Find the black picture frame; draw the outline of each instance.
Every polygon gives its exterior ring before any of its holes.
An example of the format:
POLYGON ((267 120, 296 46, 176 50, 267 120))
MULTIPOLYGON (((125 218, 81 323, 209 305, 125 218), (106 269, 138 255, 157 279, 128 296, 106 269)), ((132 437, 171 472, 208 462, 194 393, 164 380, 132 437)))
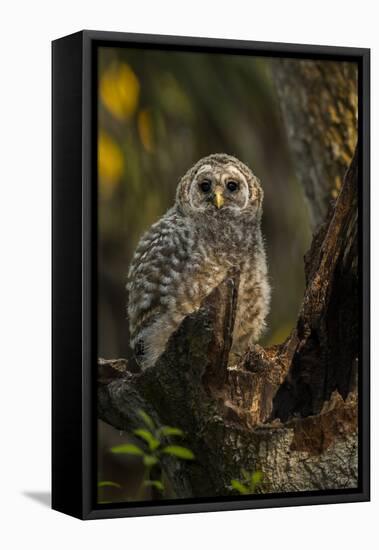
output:
POLYGON ((52 42, 52 109, 53 251, 52 375, 52 508, 82 519, 88 519, 196 512, 367 501, 370 497, 370 231, 369 179, 370 173, 370 49, 274 43, 92 31, 82 31, 52 42), (359 157, 360 191, 359 215, 361 255, 362 338, 359 398, 359 455, 360 481, 358 489, 304 493, 209 499, 205 501, 191 500, 164 501, 101 506, 95 503, 96 473, 96 377, 97 287, 96 230, 97 226, 96 155, 97 130, 96 125, 96 48, 104 44, 192 51, 207 51, 250 55, 357 61, 359 69, 359 157))

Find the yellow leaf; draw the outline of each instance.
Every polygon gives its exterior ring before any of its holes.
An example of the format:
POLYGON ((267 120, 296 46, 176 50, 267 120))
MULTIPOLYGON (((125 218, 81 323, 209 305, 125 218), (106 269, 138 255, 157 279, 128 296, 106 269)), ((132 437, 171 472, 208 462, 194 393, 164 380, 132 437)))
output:
POLYGON ((100 80, 100 96, 103 103, 110 113, 117 119, 122 121, 130 119, 137 107, 138 103, 140 88, 139 80, 134 72, 128 64, 122 63, 114 62, 103 73, 100 80))
POLYGON ((120 148, 118 145, 105 131, 101 130, 98 139, 98 168, 100 193, 107 198, 111 196, 119 182, 124 170, 124 159, 120 148))
POLYGON ((145 109, 140 111, 138 115, 138 130, 141 141, 144 147, 148 152, 152 152, 154 148, 153 137, 152 123, 151 116, 149 110, 145 109))

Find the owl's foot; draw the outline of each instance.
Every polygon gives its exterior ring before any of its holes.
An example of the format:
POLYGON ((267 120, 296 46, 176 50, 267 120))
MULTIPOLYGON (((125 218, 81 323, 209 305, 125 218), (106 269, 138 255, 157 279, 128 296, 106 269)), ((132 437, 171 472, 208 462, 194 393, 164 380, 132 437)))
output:
POLYGON ((140 367, 144 370, 155 365, 155 364, 164 351, 167 343, 167 336, 165 339, 162 329, 161 331, 155 324, 149 327, 148 327, 140 332, 137 338, 132 345, 136 361, 140 367))

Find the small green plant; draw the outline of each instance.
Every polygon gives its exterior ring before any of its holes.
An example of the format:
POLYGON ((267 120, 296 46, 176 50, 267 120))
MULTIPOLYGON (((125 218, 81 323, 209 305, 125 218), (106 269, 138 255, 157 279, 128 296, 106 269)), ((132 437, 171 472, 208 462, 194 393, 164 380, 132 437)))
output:
POLYGON ((112 447, 111 452, 117 454, 123 454, 139 456, 142 458, 145 469, 145 473, 143 483, 143 487, 151 487, 160 492, 164 492, 164 486, 161 475, 162 473, 161 462, 163 455, 169 455, 184 460, 193 460, 195 457, 191 450, 185 447, 178 445, 167 444, 167 438, 176 437, 184 437, 183 431, 178 428, 167 426, 157 427, 151 417, 144 410, 139 410, 138 413, 144 425, 133 432, 141 441, 140 445, 132 444, 124 444, 112 447))
MULTIPOLYGON (((111 481, 102 481, 98 482, 98 489, 100 490, 104 488, 110 487, 114 488, 121 489, 121 485, 118 484, 118 483, 111 481)), ((100 505, 101 504, 106 504, 112 501, 102 499, 98 501, 100 505)))
POLYGON ((233 479, 231 481, 231 488, 235 490, 239 493, 243 495, 256 493, 256 488, 262 483, 263 473, 260 471, 249 472, 243 469, 241 471, 241 480, 233 479))

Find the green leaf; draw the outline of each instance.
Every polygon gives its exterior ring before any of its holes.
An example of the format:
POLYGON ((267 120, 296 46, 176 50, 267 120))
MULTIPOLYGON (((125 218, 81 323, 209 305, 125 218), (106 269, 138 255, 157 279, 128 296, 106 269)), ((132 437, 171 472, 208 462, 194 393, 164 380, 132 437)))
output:
POLYGON ((137 446, 133 444, 124 444, 116 446, 115 446, 111 448, 111 452, 117 454, 123 454, 140 455, 140 456, 144 455, 144 452, 137 446))
POLYGON ((164 427, 160 428, 159 433, 160 435, 169 437, 172 436, 177 436, 184 437, 184 432, 178 428, 167 426, 162 426, 164 427))
POLYGON ((161 491, 164 491, 164 486, 162 482, 158 480, 148 480, 144 481, 144 483, 145 486, 151 486, 161 491))
POLYGON ((191 460, 195 458, 194 455, 191 450, 188 449, 184 447, 180 446, 170 445, 172 446, 167 446, 161 450, 163 451, 161 452, 175 456, 182 459, 191 460))
POLYGON ((263 473, 260 471, 255 471, 251 476, 251 482, 254 487, 259 484, 261 483, 263 477, 263 473))
POLYGON ((241 469, 241 473, 244 480, 246 481, 250 481, 251 479, 251 475, 247 470, 243 469, 241 469))
POLYGON ((97 483, 99 488, 106 487, 113 487, 121 489, 120 488, 122 487, 118 483, 110 481, 102 481, 97 483))
POLYGON ((235 479, 233 479, 232 481, 231 479, 231 484, 232 488, 236 490, 241 494, 248 494, 249 491, 247 487, 246 487, 239 481, 235 479))
POLYGON ((155 457, 151 455, 144 455, 143 461, 145 466, 147 467, 151 467, 155 465, 158 461, 159 460, 155 457))
POLYGON ((150 431, 143 429, 136 429, 138 430, 134 430, 134 434, 136 435, 148 443, 149 447, 150 450, 153 451, 158 448, 160 444, 159 440, 156 439, 150 431))
POLYGON ((139 408, 138 413, 139 415, 148 428, 152 431, 156 430, 155 429, 155 425, 153 420, 152 419, 144 410, 140 409, 139 408))

